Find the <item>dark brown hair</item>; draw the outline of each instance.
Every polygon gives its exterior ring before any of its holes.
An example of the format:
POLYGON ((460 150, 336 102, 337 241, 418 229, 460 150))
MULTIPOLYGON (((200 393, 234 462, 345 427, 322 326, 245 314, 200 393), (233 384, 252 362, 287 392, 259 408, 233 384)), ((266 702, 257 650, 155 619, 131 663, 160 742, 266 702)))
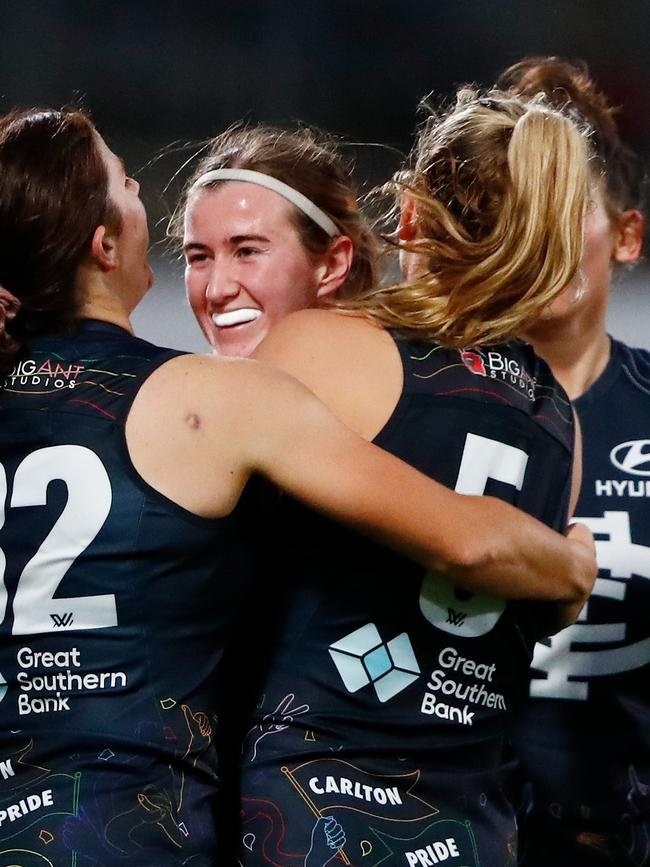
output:
POLYGON ((602 174, 606 193, 605 203, 611 219, 628 209, 642 209, 645 187, 643 166, 636 154, 621 140, 616 118, 617 110, 595 83, 586 64, 580 61, 572 62, 556 57, 537 56, 524 59, 505 70, 498 79, 498 87, 529 99, 543 92, 548 102, 569 112, 577 113, 592 129, 592 143, 599 168, 602 174))
MULTIPOLYGON (((178 209, 170 224, 170 235, 182 238, 185 212, 193 185, 200 176, 209 171, 222 168, 236 168, 257 171, 282 181, 306 196, 333 220, 342 234, 347 236, 353 241, 354 255, 350 271, 338 294, 342 297, 367 290, 375 284, 377 248, 374 236, 359 207, 351 167, 343 158, 332 139, 319 131, 309 128, 283 129, 263 124, 251 125, 236 124, 210 141, 209 154, 199 162, 186 186, 178 209)), ((291 205, 291 217, 305 248, 314 255, 325 252, 332 240, 328 234, 304 213, 291 205)), ((224 182, 216 181, 207 188, 224 182)))
POLYGON ((29 109, 11 112, 0 119, 0 285, 20 301, 20 309, 0 337, 0 371, 7 372, 27 338, 40 333, 70 329, 77 317, 76 277, 79 266, 88 252, 95 229, 102 224, 120 229, 120 215, 108 199, 108 174, 100 152, 97 131, 86 113, 80 110, 29 109))

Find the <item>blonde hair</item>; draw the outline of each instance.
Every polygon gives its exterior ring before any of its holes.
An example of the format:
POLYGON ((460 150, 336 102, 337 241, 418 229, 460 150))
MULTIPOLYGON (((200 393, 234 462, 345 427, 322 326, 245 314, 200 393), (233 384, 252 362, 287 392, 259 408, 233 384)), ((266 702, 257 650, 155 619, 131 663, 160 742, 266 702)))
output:
POLYGON ((614 107, 592 77, 584 61, 570 61, 554 56, 535 56, 525 58, 507 69, 499 76, 497 87, 514 95, 529 99, 541 93, 548 103, 585 120, 592 129, 592 146, 595 157, 592 173, 604 183, 605 203, 610 219, 615 220, 623 211, 631 209, 643 210, 647 191, 647 180, 641 159, 621 138, 617 122, 618 108, 614 107))
POLYGON ((424 272, 412 280, 374 289, 338 306, 352 313, 365 313, 386 327, 396 328, 410 336, 460 348, 508 340, 521 333, 578 274, 583 250, 584 219, 590 188, 588 134, 560 112, 537 100, 527 101, 493 90, 483 97, 471 89, 460 90, 454 107, 441 117, 431 116, 423 126, 413 152, 413 169, 397 175, 387 187, 401 199, 413 204, 416 226, 415 238, 409 241, 393 240, 398 249, 420 256, 424 272))

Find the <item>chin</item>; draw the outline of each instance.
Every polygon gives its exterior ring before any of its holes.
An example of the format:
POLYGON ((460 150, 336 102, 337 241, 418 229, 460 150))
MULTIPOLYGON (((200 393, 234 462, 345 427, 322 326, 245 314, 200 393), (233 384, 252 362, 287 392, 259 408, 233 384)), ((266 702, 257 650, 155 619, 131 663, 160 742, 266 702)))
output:
POLYGON ((245 358, 250 357, 254 352, 262 339, 261 337, 251 337, 247 339, 246 338, 216 341, 214 345, 217 353, 223 356, 245 358))
POLYGON ((242 358, 249 357, 254 352, 256 345, 252 345, 242 343, 224 342, 215 344, 215 353, 223 357, 242 358))
POLYGON ((251 328, 249 333, 244 333, 220 335, 215 334, 211 341, 216 353, 223 356, 245 358, 250 357, 267 335, 268 331, 266 328, 261 334, 258 328, 251 328))

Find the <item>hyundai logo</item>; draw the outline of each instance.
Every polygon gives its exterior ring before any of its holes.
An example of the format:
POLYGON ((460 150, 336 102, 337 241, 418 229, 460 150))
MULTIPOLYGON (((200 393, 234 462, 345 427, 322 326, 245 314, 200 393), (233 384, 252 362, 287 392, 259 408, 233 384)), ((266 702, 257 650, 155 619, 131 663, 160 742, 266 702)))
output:
POLYGON ((610 459, 613 465, 624 472, 639 476, 646 476, 650 477, 650 440, 635 440, 619 444, 612 449, 610 453, 610 459))

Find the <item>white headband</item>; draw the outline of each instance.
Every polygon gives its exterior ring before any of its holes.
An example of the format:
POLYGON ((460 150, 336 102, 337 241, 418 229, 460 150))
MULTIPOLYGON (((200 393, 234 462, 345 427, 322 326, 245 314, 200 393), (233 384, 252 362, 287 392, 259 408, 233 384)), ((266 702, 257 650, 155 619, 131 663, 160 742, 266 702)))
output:
POLYGON ((222 168, 209 171, 200 176, 193 184, 193 188, 207 185, 213 181, 222 180, 240 181, 252 183, 269 189, 277 193, 289 201, 305 214, 331 237, 339 236, 340 232, 333 220, 320 208, 300 192, 274 177, 253 170, 222 168))

